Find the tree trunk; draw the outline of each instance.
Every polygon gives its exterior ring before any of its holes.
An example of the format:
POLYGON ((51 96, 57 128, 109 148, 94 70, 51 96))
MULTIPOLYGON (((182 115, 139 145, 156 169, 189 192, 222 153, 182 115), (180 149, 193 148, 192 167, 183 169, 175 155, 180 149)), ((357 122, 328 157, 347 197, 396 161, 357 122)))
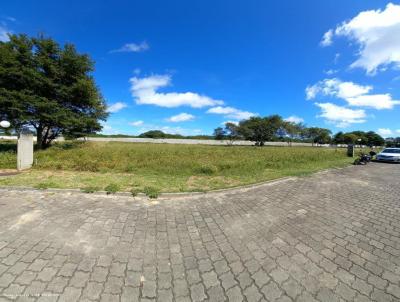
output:
POLYGON ((40 124, 36 129, 37 135, 37 142, 36 144, 38 149, 42 149, 43 132, 43 128, 40 124))
POLYGON ((50 145, 51 141, 49 138, 49 134, 50 128, 48 127, 39 126, 37 130, 37 144, 38 148, 43 150, 44 149, 48 148, 50 145), (46 131, 45 129, 46 127, 46 131))

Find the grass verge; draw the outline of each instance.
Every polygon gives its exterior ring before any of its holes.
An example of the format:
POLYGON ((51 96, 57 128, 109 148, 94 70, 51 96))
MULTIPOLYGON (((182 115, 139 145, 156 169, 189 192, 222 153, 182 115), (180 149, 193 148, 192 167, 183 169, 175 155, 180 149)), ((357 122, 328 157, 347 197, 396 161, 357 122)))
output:
MULTIPOLYGON (((288 176, 301 176, 329 168, 346 166, 352 162, 351 158, 346 157, 345 150, 341 149, 303 147, 264 147, 236 146, 230 147, 224 146, 145 144, 110 142, 68 142, 56 144, 47 150, 35 152, 35 165, 31 171, 8 177, 0 178, 0 186, 28 186, 40 188, 79 188, 83 191, 91 192, 102 190, 113 193, 116 189, 134 193, 143 192, 150 196, 157 196, 161 192, 205 191, 238 186, 270 180, 288 176)), ((14 168, 16 159, 15 150, 10 144, 2 147, 0 142, 0 169, 14 168)))

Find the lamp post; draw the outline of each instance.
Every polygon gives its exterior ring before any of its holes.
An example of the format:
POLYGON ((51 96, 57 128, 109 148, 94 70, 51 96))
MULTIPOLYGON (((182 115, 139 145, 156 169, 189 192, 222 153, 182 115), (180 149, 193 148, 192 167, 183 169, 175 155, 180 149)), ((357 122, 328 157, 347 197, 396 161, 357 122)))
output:
POLYGON ((9 121, 4 120, 0 122, 0 127, 5 128, 9 128, 11 125, 9 121))

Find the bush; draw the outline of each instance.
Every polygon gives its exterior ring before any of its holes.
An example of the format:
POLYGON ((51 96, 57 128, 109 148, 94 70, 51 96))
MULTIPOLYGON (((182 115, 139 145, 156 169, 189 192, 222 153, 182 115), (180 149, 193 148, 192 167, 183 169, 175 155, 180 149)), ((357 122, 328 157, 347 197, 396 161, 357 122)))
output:
POLYGON ((50 188, 56 188, 57 186, 58 185, 52 182, 41 182, 34 186, 36 189, 40 189, 42 190, 50 188))
POLYGON ((121 188, 120 187, 118 184, 112 183, 114 184, 108 184, 110 185, 106 186, 104 190, 105 190, 107 194, 114 194, 119 191, 120 191, 121 188))
POLYGON ((139 191, 138 189, 134 188, 133 189, 132 188, 130 192, 133 197, 136 197, 138 195, 139 191))
POLYGON ((81 188, 81 191, 85 193, 93 193, 97 191, 100 191, 100 188, 95 186, 89 186, 87 187, 81 188))
POLYGON ((201 165, 198 169, 198 171, 199 173, 208 175, 212 175, 218 172, 218 168, 217 167, 213 165, 205 164, 206 165, 201 165))
POLYGON ((144 193, 150 198, 157 198, 159 195, 159 191, 158 189, 153 187, 148 186, 144 188, 144 193))

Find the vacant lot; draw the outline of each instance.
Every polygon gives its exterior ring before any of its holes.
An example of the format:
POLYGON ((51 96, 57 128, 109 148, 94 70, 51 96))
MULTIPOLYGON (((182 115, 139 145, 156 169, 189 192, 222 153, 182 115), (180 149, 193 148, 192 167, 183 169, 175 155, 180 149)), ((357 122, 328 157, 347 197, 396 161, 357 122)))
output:
MULTIPOLYGON (((55 188, 84 188, 89 191, 96 190, 102 190, 107 187, 124 191, 159 191, 163 192, 202 191, 254 183, 286 176, 302 175, 328 168, 345 166, 350 163, 351 159, 347 158, 344 150, 337 149, 302 147, 268 147, 232 146, 168 145, 120 143, 110 142, 106 143, 80 142, 57 144, 45 151, 39 151, 35 153, 35 165, 33 170, 13 177, 0 178, 0 185, 17 185, 32 186, 42 188, 50 187, 55 188)), ((0 151, 0 169, 15 168, 15 145, 2 143, 0 151)))

